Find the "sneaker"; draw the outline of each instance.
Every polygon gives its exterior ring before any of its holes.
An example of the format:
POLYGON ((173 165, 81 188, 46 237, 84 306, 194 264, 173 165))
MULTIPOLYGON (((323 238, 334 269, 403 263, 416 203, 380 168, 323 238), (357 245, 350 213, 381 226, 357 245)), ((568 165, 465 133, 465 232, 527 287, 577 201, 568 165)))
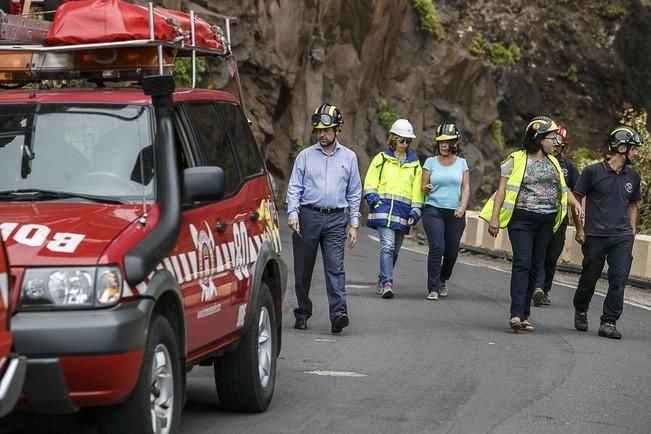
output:
POLYGON ((533 304, 534 306, 538 306, 542 305, 542 301, 544 297, 545 293, 544 292, 541 288, 537 288, 533 290, 532 298, 533 304))
POLYGON ((602 322, 598 330, 598 336, 604 337, 612 339, 621 339, 622 337, 621 333, 617 330, 614 322, 602 322))
POLYGON ((386 299, 390 299, 393 298, 393 291, 392 282, 388 282, 386 283, 385 283, 382 294, 382 298, 386 299))
POLYGON ((433 291, 429 293, 427 297, 428 300, 438 300, 439 298, 439 294, 435 291, 433 291))
POLYGON ((588 323, 587 312, 575 311, 574 322, 574 323, 576 330, 581 331, 588 331, 588 323))
POLYGON ((440 281, 440 285, 438 295, 441 297, 447 297, 448 293, 447 289, 447 285, 446 281, 440 281))
POLYGON ((518 317, 512 317, 509 322, 509 324, 514 333, 518 333, 518 332, 522 327, 522 323, 520 318, 518 317))
POLYGON ((535 329, 533 325, 527 320, 522 320, 521 323, 521 329, 525 331, 531 332, 535 329))
POLYGON ((547 293, 545 293, 541 302, 542 305, 551 305, 551 301, 547 293))
POLYGON ((381 282, 381 281, 378 280, 376 288, 376 291, 378 295, 382 295, 383 294, 384 286, 381 282))

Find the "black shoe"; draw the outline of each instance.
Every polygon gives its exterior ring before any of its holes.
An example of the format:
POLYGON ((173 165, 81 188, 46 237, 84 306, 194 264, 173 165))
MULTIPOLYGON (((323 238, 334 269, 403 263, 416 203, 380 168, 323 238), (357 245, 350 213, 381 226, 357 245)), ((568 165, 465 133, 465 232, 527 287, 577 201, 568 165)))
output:
POLYGON ((588 331, 588 323, 587 312, 575 311, 574 322, 574 323, 576 330, 581 331, 588 331))
POLYGON ((294 328, 300 330, 307 330, 307 319, 303 318, 297 318, 294 325, 294 328))
POLYGON ((599 328, 598 332, 598 336, 604 337, 612 339, 621 339, 622 337, 621 333, 617 330, 614 322, 602 322, 599 328))
POLYGON ((342 332, 343 328, 347 327, 349 324, 349 319, 346 313, 339 315, 332 323, 331 332, 334 334, 338 334, 342 332))
POLYGON ((533 304, 534 306, 538 306, 542 305, 542 302, 545 294, 542 288, 537 288, 533 291, 532 298, 533 304))
POLYGON ((542 305, 551 305, 551 301, 547 293, 545 293, 541 302, 542 305))

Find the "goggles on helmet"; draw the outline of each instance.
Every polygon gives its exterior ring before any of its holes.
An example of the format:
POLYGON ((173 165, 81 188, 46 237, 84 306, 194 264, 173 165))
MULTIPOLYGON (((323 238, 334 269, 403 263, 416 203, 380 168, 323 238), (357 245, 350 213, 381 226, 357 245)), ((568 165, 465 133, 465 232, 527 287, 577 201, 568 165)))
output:
POLYGON ((562 134, 556 133, 554 139, 555 143, 561 146, 562 146, 566 145, 564 136, 562 134))
POLYGON ((330 127, 336 125, 337 125, 335 116, 330 115, 325 113, 318 113, 312 115, 311 124, 312 122, 313 127, 318 127, 319 123, 326 127, 330 127))

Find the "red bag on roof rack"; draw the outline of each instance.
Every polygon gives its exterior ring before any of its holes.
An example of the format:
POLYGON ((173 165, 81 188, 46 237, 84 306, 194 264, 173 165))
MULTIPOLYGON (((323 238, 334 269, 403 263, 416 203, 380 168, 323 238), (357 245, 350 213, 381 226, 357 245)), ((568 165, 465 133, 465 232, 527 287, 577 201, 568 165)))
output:
MULTIPOLYGON (((51 28, 45 40, 46 45, 67 45, 149 39, 149 14, 147 8, 117 0, 81 0, 65 2, 58 8, 51 28)), ((154 36, 156 40, 172 41, 190 33, 190 19, 189 14, 160 8, 154 8, 154 36)), ((218 28, 195 16, 196 46, 209 49, 224 50, 224 45, 217 33, 218 28)), ((185 42, 190 45, 189 35, 185 42)))

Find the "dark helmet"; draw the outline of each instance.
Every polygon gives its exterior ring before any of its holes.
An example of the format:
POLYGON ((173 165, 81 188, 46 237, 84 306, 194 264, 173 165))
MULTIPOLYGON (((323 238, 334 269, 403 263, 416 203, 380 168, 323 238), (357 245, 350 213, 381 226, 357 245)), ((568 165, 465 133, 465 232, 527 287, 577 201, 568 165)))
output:
POLYGON ((456 140, 460 139, 460 133, 456 126, 452 123, 445 122, 437 127, 436 132, 436 141, 456 140))
POLYGON ((312 115, 311 122, 313 129, 326 129, 338 126, 344 123, 343 118, 339 110, 335 106, 328 103, 324 103, 317 108, 312 115))
POLYGON ((559 129, 558 125, 550 118, 546 116, 536 116, 530 120, 525 130, 525 134, 527 138, 533 141, 537 141, 549 132, 556 131, 559 129))
POLYGON ((631 126, 621 125, 614 129, 609 135, 609 147, 612 152, 619 152, 619 147, 623 145, 626 146, 626 151, 620 153, 627 153, 631 146, 640 146, 643 144, 643 140, 639 132, 631 126))

